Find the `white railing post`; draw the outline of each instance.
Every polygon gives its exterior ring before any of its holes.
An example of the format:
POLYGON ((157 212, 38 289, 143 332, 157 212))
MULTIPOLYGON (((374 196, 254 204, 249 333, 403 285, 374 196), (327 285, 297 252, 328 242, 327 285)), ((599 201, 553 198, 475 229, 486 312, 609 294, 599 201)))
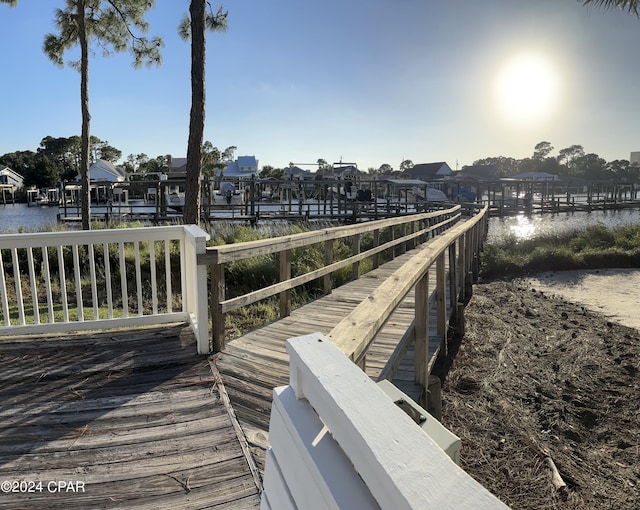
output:
POLYGON ((290 359, 290 387, 275 388, 269 434, 271 445, 267 458, 261 508, 320 510, 346 508, 396 510, 440 509, 445 510, 496 510, 508 508, 456 465, 434 440, 403 411, 365 374, 319 332, 291 339, 286 343, 290 359))
POLYGON ((210 236, 196 225, 186 225, 184 228, 185 234, 183 255, 182 259, 183 291, 184 309, 187 313, 197 341, 197 349, 199 354, 208 354, 210 350, 208 323, 207 269, 205 265, 197 265, 197 255, 206 253, 206 243, 210 236))

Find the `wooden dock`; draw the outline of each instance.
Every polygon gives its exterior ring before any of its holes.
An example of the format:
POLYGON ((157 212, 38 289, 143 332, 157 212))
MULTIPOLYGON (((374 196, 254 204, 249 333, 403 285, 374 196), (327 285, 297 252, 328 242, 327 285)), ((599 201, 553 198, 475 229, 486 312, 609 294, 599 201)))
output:
POLYGON ((59 508, 72 509, 105 508, 148 509, 169 508, 258 508, 260 498, 260 481, 221 385, 214 377, 207 358, 196 354, 195 338, 188 327, 178 326, 44 338, 0 339, 0 480, 5 481, 0 494, 0 508, 23 509, 59 508))
MULTIPOLYGON (((328 333, 389 276, 415 256, 420 247, 403 254, 321 298, 293 311, 290 315, 227 343, 223 351, 209 358, 196 355, 196 343, 191 330, 181 325, 47 338, 0 338, 0 397, 4 403, 0 415, 0 479, 44 483, 40 492, 0 494, 0 508, 251 508, 259 508, 273 389, 289 383, 289 359, 284 347, 287 339, 309 333, 328 333), (61 481, 83 483, 76 491, 50 492, 47 483, 61 481)), ((374 380, 385 376, 388 360, 403 338, 407 340, 415 312, 413 289, 386 323, 366 356, 366 374, 374 380)), ((409 348, 392 382, 417 401, 423 388, 414 383, 413 351, 409 348)), ((434 318, 430 322, 429 373, 440 345, 434 318)))

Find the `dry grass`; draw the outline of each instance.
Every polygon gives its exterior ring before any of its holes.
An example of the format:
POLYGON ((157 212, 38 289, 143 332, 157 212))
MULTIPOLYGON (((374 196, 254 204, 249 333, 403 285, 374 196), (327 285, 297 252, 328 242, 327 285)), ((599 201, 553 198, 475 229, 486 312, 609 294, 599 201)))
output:
POLYGON ((640 355, 640 335, 638 331, 617 325, 576 305, 536 291, 522 282, 492 282, 474 287, 475 294, 466 311, 467 331, 443 387, 444 413, 443 422, 463 441, 462 462, 463 468, 514 509, 636 509, 640 500, 640 379, 637 372, 640 355), (567 487, 558 489, 553 484, 547 457, 552 458, 567 487))

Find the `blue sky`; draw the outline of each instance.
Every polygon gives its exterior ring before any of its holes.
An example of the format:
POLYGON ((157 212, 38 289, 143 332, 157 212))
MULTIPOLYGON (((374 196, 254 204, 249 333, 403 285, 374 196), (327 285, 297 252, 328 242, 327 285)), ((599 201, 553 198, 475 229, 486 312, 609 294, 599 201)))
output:
MULTIPOLYGON (((207 112, 205 138, 220 148, 237 145, 237 155, 256 155, 260 166, 315 162, 320 157, 330 162, 356 162, 361 170, 387 163, 396 168, 404 158, 415 163, 445 161, 454 169, 488 156, 528 157, 538 141, 549 141, 558 150, 576 143, 608 160, 629 159, 629 152, 640 150, 638 84, 640 80, 640 20, 622 12, 585 8, 577 0, 251 0, 228 0, 229 26, 227 33, 207 35, 207 112), (514 100, 540 114, 505 111, 505 88, 496 93, 496 81, 513 57, 535 54, 545 66, 507 85, 535 94, 551 80, 549 95, 531 98, 516 96, 514 100), (537 83, 543 72, 549 80, 537 83)), ((150 34, 164 37, 162 67, 134 70, 129 53, 104 58, 97 47, 90 63, 91 132, 127 154, 186 156, 190 99, 190 47, 177 36, 177 24, 188 7, 188 0, 162 0, 149 12, 150 34)), ((43 35, 53 31, 53 9, 64 4, 63 0, 21 1, 15 9, 0 4, 0 49, 2 56, 3 103, 0 154, 21 150, 36 150, 43 136, 65 137, 80 133, 79 74, 69 66, 58 68, 42 54, 43 35)))

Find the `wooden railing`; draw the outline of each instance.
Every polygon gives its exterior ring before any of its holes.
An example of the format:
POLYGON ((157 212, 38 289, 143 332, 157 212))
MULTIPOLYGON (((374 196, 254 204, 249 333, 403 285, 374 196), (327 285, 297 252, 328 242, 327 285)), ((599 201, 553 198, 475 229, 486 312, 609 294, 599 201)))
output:
POLYGON ((187 321, 195 331, 199 353, 209 353, 206 268, 196 264, 197 255, 205 252, 208 234, 195 226, 170 226, 123 229, 0 235, 0 335, 62 332, 187 321))
POLYGON ((223 349, 225 344, 225 315, 229 312, 272 296, 279 295, 280 316, 288 316, 291 309, 291 289, 322 277, 324 293, 329 294, 332 288, 331 273, 351 265, 353 279, 358 278, 361 260, 369 257, 373 258, 373 267, 377 267, 380 253, 387 250, 393 253, 397 250, 404 251, 406 247, 418 244, 454 226, 466 211, 459 205, 442 210, 312 231, 298 234, 235 244, 208 247, 205 254, 198 256, 198 264, 211 265, 211 309, 213 349, 216 353, 223 349), (225 264, 230 262, 278 253, 280 267, 279 282, 240 296, 228 298, 225 282, 225 264), (324 266, 310 272, 292 277, 291 270, 291 254, 293 249, 324 242, 324 266), (352 255, 340 261, 334 261, 333 242, 339 239, 349 239, 352 255), (373 238, 373 247, 361 252, 361 237, 370 232, 373 238), (384 230, 388 231, 387 242, 381 242, 384 230), (399 228, 402 234, 395 235, 399 228))
MULTIPOLYGON (((485 234, 488 208, 484 207, 482 211, 466 221, 460 222, 421 246, 413 257, 380 285, 329 333, 328 337, 346 356, 365 369, 366 353, 375 337, 391 315, 411 290, 415 287, 415 315, 412 338, 415 342, 415 372, 416 382, 426 388, 428 382, 430 311, 434 299, 436 308, 436 333, 442 349, 446 349, 447 325, 450 313, 462 314, 461 302, 465 299, 468 288, 478 270, 478 254, 485 234), (430 294, 430 268, 435 265, 435 290, 430 294), (446 303, 447 290, 447 285, 450 302, 446 303), (448 256, 448 272, 446 269, 448 256)), ((391 363, 399 363, 400 355, 391 363)))
POLYGON ((361 372, 372 340, 402 300, 415 287, 415 308, 414 333, 416 356, 415 366, 416 382, 425 385, 427 377, 430 295, 436 300, 436 335, 446 343, 447 302, 445 297, 448 284, 452 306, 464 297, 477 264, 477 257, 485 232, 487 213, 486 206, 479 214, 455 225, 418 248, 413 256, 381 284, 326 336, 316 333, 289 339, 287 345, 290 361, 290 385, 274 389, 269 435, 270 447, 267 453, 261 509, 316 509, 335 508, 390 509, 504 509, 508 508, 455 464, 429 429, 419 426, 377 385, 361 372), (435 265, 435 293, 429 293, 430 268, 435 265))

